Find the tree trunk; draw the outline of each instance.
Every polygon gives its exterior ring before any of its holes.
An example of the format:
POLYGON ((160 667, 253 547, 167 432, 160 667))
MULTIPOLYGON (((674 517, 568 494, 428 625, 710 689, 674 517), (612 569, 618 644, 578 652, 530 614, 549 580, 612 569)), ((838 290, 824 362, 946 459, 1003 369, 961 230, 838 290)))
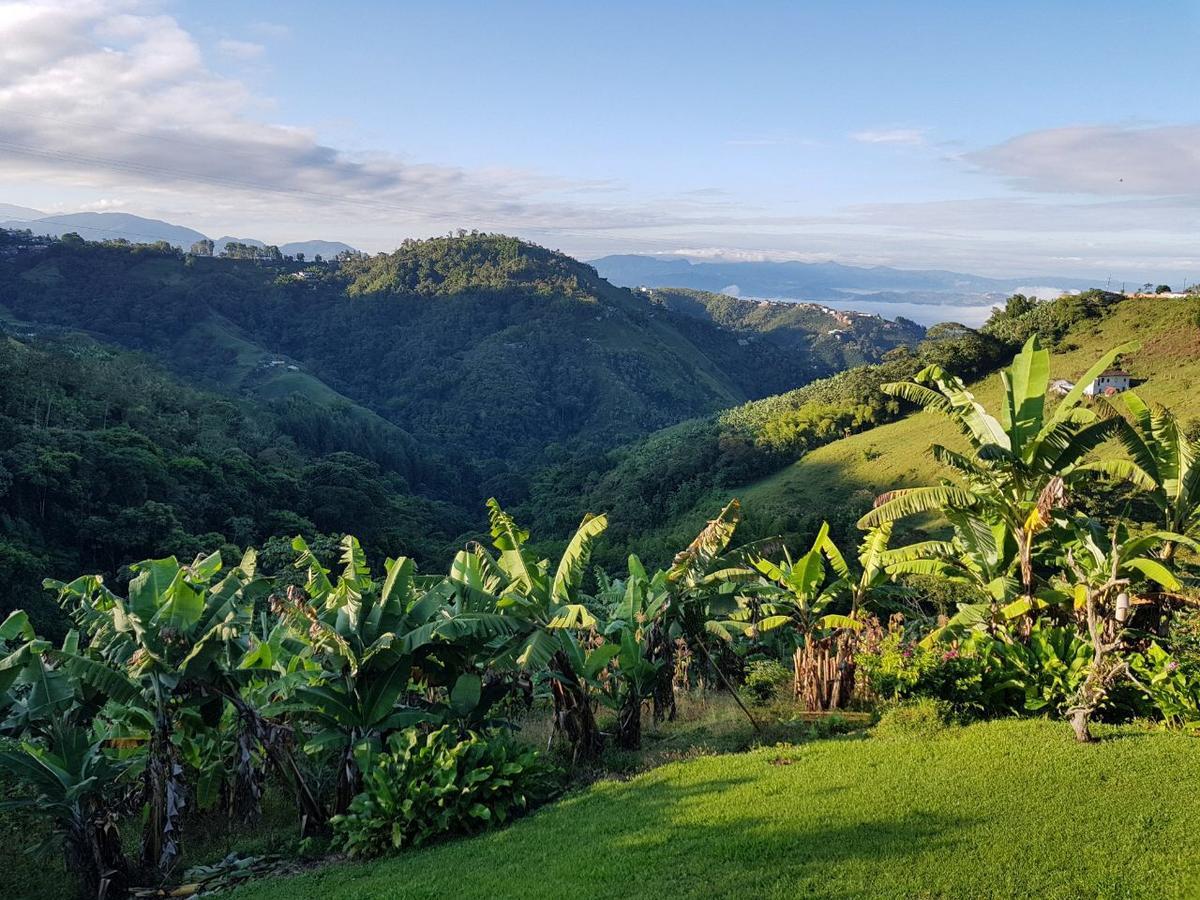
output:
POLYGON ((803 701, 807 711, 824 711, 844 708, 849 702, 853 693, 856 666, 849 641, 843 638, 830 638, 814 641, 806 635, 804 645, 796 650, 794 657, 794 697, 803 701))
POLYGON ((674 721, 677 714, 675 691, 675 646, 668 633, 659 624, 655 624, 651 630, 647 658, 660 666, 655 677, 653 696, 653 720, 656 724, 665 720, 674 721))
POLYGON ((341 754, 337 776, 337 780, 333 812, 334 815, 341 815, 347 812, 355 795, 361 790, 362 775, 354 758, 354 746, 356 739, 352 736, 351 741, 341 754))
POLYGON ((641 735, 642 701, 634 692, 630 692, 618 710, 616 734, 616 744, 623 749, 634 750, 640 749, 641 735))
POLYGON ((177 759, 171 736, 169 712, 159 711, 149 744, 145 775, 145 787, 149 814, 143 831, 142 852, 142 864, 164 876, 172 869, 180 854, 181 822, 182 811, 185 805, 183 770, 177 759))
POLYGON ((263 771, 255 749, 261 744, 253 732, 252 726, 240 717, 236 741, 236 751, 237 757, 230 801, 230 814, 239 823, 250 824, 258 821, 261 817, 261 806, 263 771))
POLYGON ((595 759, 603 749, 603 736, 599 730, 589 701, 569 661, 561 649, 551 658, 550 667, 555 676, 550 679, 555 712, 555 730, 563 734, 572 748, 573 761, 595 759))
POLYGON ((1069 720, 1077 742, 1086 743, 1091 743, 1094 739, 1090 732, 1089 725, 1092 710, 1080 706, 1069 710, 1069 720))
POLYGON ((120 834, 112 817, 102 811, 82 809, 63 840, 66 868, 79 879, 80 897, 114 900, 128 896, 128 864, 122 848, 120 834))
POLYGON ((301 820, 300 825, 301 834, 306 836, 326 829, 328 817, 324 809, 312 793, 291 752, 291 728, 267 720, 235 691, 225 695, 230 699, 247 729, 259 743, 271 764, 292 788, 301 820))

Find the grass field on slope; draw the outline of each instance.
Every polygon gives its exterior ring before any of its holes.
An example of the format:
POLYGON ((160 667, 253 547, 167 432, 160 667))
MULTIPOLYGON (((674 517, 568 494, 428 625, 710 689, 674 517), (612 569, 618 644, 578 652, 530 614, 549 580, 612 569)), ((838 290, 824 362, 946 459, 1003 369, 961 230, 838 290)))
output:
POLYGON ((957 728, 927 739, 844 738, 670 764, 626 782, 603 782, 498 832, 367 863, 343 863, 306 875, 261 881, 231 895, 239 900, 346 900, 350 898, 777 897, 1183 897, 1200 895, 1200 761, 1196 740, 1179 734, 1113 730, 1097 745, 1076 745, 1062 724, 1008 720, 957 728))
MULTIPOLYGON (((929 413, 920 413, 828 444, 775 474, 729 494, 739 496, 750 515, 767 519, 791 509, 835 509, 858 490, 874 495, 895 488, 935 483, 944 472, 927 452, 935 441, 961 450, 961 436, 942 417, 929 413)), ((1051 378, 1077 379, 1104 352, 1130 339, 1141 341, 1142 350, 1124 362, 1128 370, 1144 383, 1134 388, 1144 400, 1169 406, 1183 422, 1200 416, 1200 331, 1190 321, 1199 299, 1126 299, 1104 320, 1083 323, 1065 342, 1074 349, 1052 354, 1051 378)), ((971 387, 978 398, 996 415, 1001 394, 999 376, 991 375, 971 387)))

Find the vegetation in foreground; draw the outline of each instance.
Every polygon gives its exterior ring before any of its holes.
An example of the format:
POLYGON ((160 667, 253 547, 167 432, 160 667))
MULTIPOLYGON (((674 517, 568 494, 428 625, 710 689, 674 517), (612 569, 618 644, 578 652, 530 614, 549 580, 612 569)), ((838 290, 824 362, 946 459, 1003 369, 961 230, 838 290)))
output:
POLYGON ((457 897, 561 897, 585 892, 594 897, 1192 897, 1200 890, 1200 838, 1194 826, 1200 789, 1200 766, 1193 738, 1126 728, 1110 730, 1098 746, 1073 745, 1059 727, 1042 721, 1008 721, 955 727, 917 738, 847 738, 699 759, 661 767, 627 782, 602 782, 503 831, 370 863, 339 864, 295 879, 260 881, 231 895, 238 900, 457 897))

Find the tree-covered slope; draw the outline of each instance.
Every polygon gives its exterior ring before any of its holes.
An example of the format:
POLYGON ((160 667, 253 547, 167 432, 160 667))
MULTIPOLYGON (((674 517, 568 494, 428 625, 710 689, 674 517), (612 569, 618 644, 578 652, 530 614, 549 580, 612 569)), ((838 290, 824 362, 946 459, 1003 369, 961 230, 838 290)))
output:
MULTIPOLYGON (((747 340, 745 328, 675 310, 601 280, 592 268, 562 254, 502 236, 464 235, 407 243, 391 255, 353 256, 317 266, 277 260, 237 260, 184 255, 170 248, 62 241, 38 253, 0 255, 0 296, 14 315, 31 322, 80 329, 115 343, 156 354, 179 375, 227 390, 258 392, 277 398, 292 392, 336 404, 336 396, 380 415, 412 436, 422 453, 460 469, 456 481, 479 484, 479 494, 495 487, 486 483, 542 458, 547 447, 558 445, 611 447, 675 422, 799 385, 844 366, 843 356, 815 351, 811 324, 800 319, 779 323, 765 344, 747 340)), ((878 341, 865 338, 854 352, 876 357, 908 334, 876 320, 878 341)))
POLYGON ((902 317, 890 321, 874 315, 836 310, 816 303, 743 299, 724 294, 681 288, 640 289, 653 305, 734 331, 740 335, 740 341, 768 354, 778 349, 811 357, 815 366, 835 371, 876 361, 887 351, 902 345, 915 346, 926 333, 923 327, 902 317))
POLYGON ((176 555, 184 559, 219 547, 233 561, 249 544, 277 546, 284 560, 291 552, 271 539, 303 534, 317 541, 351 531, 365 536, 378 552, 436 559, 474 523, 455 506, 415 496, 403 472, 407 457, 387 423, 371 423, 362 412, 306 402, 297 395, 275 405, 195 390, 145 357, 107 347, 81 336, 31 336, 9 317, 0 326, 0 585, 0 615, 24 606, 44 633, 55 635, 64 623, 41 587, 43 577, 68 578, 81 571, 103 572, 117 585, 129 576, 121 567, 130 559, 176 555))

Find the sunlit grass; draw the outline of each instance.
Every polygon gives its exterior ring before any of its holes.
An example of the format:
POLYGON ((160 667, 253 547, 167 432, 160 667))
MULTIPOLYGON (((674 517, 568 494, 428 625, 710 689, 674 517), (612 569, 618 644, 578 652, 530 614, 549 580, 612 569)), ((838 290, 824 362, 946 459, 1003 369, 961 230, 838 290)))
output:
POLYGON ((524 897, 1178 897, 1200 895, 1200 833, 1193 827, 1200 809, 1200 757, 1195 740, 1181 735, 1114 729, 1100 745, 1076 746, 1061 723, 1004 721, 954 729, 927 740, 887 740, 855 736, 665 765, 626 782, 603 781, 504 830, 370 863, 343 863, 300 877, 259 882, 232 896, 247 898, 524 897))

